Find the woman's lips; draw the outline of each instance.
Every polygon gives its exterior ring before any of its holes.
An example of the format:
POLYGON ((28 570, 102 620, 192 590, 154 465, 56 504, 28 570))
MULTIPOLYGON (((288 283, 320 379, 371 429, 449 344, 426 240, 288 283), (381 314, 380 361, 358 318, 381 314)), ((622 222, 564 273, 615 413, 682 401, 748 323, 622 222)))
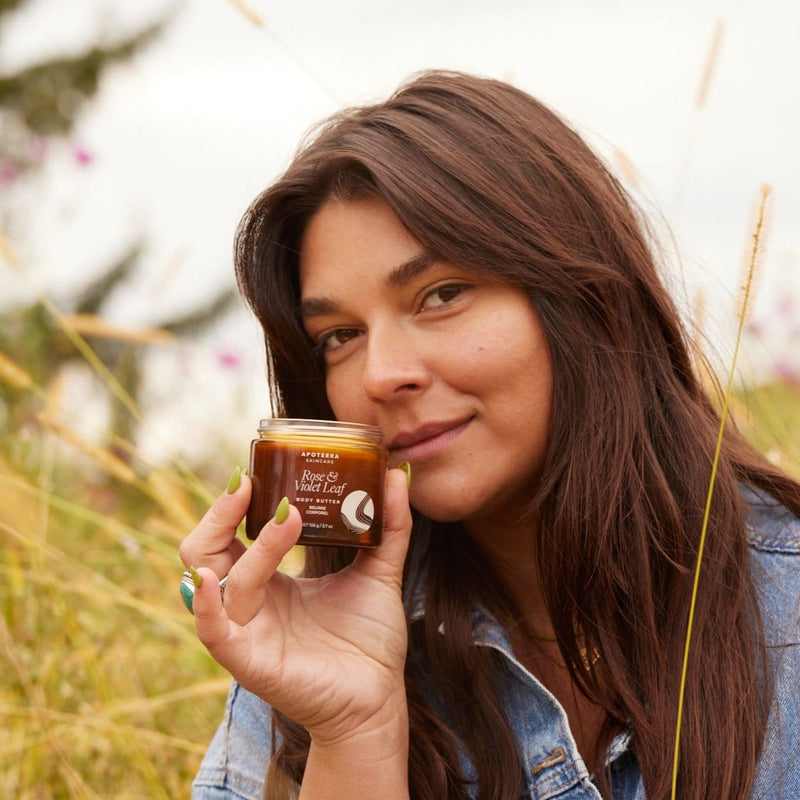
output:
POLYGON ((410 432, 400 433, 393 438, 388 446, 392 455, 401 461, 419 461, 433 457, 446 447, 463 432, 472 421, 473 416, 465 420, 452 422, 429 424, 410 432))

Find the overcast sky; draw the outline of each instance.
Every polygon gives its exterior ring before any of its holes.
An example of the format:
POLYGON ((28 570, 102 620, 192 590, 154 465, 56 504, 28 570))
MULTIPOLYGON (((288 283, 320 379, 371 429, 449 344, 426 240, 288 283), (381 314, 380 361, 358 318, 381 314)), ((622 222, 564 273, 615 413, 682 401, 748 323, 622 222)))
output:
MULTIPOLYGON (((13 188, 24 211, 11 237, 27 277, 23 282, 1 266, 2 297, 18 296, 36 287, 57 298, 102 269, 132 241, 145 236, 148 246, 138 280, 120 292, 109 312, 119 324, 150 324, 195 305, 232 281, 230 254, 233 230, 247 203, 285 167, 300 137, 312 124, 343 105, 379 99, 415 70, 433 67, 462 69, 510 80, 562 112, 629 179, 671 228, 682 264, 675 283, 683 283, 688 304, 702 285, 710 312, 707 330, 723 342, 734 325, 733 310, 754 206, 762 183, 772 185, 773 209, 755 316, 765 319, 770 358, 796 357, 798 307, 784 319, 778 313, 800 290, 800 46, 800 4, 787 0, 678 0, 651 2, 644 0, 404 0, 308 0, 304 2, 209 0, 33 0, 5 27, 0 45, 0 69, 6 71, 43 56, 123 34, 171 10, 173 16, 161 39, 131 64, 113 70, 67 146, 51 153, 48 168, 32 187, 13 188), (719 47, 704 104, 696 102, 716 35, 719 47), (75 146, 91 156, 88 164, 74 157, 75 146)), ((248 436, 265 404, 261 375, 263 360, 255 326, 243 315, 214 333, 214 340, 161 355, 161 360, 197 358, 211 376, 222 352, 223 367, 241 359, 240 369, 225 374, 241 397, 237 411, 248 436)), ((218 419, 231 405, 224 392, 208 393, 206 383, 221 384, 208 374, 194 386, 218 419)), ((168 412, 157 387, 151 398, 168 412)), ((195 425, 205 417, 182 414, 195 425)))

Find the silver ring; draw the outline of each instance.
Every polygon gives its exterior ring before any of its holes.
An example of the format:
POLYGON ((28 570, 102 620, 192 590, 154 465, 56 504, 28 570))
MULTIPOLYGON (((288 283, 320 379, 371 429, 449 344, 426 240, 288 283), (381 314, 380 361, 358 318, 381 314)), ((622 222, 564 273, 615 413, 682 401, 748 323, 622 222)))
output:
MULTIPOLYGON (((193 615, 193 602, 195 591, 195 586, 192 575, 189 571, 185 571, 181 577, 180 586, 180 593, 185 606, 193 615)), ((224 595, 225 587, 228 579, 228 575, 219 580, 220 596, 221 600, 224 604, 224 595)))

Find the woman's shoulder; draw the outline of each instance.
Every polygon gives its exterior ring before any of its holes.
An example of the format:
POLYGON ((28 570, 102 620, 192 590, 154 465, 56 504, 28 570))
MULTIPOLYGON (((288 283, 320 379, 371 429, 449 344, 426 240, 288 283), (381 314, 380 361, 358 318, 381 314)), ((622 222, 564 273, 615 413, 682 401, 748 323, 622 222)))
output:
POLYGON ((757 552, 782 554, 800 556, 800 519, 773 497, 764 491, 750 487, 743 487, 742 492, 748 508, 747 524, 750 547, 757 552))
POLYGON ((763 491, 747 487, 742 491, 748 507, 746 520, 751 559, 752 574, 759 597, 768 644, 780 642, 797 642, 799 612, 800 608, 800 519, 770 495, 763 491))
POLYGON ((767 732, 751 797, 761 800, 784 800, 800 797, 800 682, 800 519, 767 493, 747 487, 743 492, 748 506, 747 525, 751 557, 752 572, 760 603, 766 644, 773 673, 773 700, 767 732))

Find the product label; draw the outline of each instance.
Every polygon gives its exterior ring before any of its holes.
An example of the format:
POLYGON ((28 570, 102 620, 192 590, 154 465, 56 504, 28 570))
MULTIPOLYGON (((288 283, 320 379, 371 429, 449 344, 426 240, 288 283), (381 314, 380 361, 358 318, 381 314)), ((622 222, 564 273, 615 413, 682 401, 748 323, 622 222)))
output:
POLYGON ((326 494, 342 495, 347 486, 347 482, 343 482, 339 483, 339 472, 318 473, 307 470, 303 470, 301 478, 295 481, 295 487, 297 492, 308 492, 326 494))
POLYGON ((339 454, 337 453, 307 451, 303 451, 301 454, 301 458, 305 459, 308 463, 327 464, 334 464, 339 458, 339 454))
MULTIPOLYGON (((337 520, 352 534, 361 534, 369 530, 374 520, 374 504, 369 494, 361 489, 348 490, 352 482, 349 478, 358 478, 358 474, 343 473, 338 470, 330 470, 324 471, 304 466, 299 475, 295 478, 296 502, 303 515, 304 527, 318 529, 323 528, 332 529, 337 520)), ((340 454, 309 451, 302 451, 301 458, 306 464, 324 461, 337 462, 340 454)))
POLYGON ((318 448, 273 441, 257 440, 251 451, 251 476, 253 480, 253 494, 248 512, 248 536, 253 539, 272 516, 281 498, 286 495, 302 516, 304 532, 299 542, 353 544, 360 546, 373 546, 379 542, 383 523, 382 495, 386 464, 385 451, 341 447, 338 451, 323 445, 318 448))

